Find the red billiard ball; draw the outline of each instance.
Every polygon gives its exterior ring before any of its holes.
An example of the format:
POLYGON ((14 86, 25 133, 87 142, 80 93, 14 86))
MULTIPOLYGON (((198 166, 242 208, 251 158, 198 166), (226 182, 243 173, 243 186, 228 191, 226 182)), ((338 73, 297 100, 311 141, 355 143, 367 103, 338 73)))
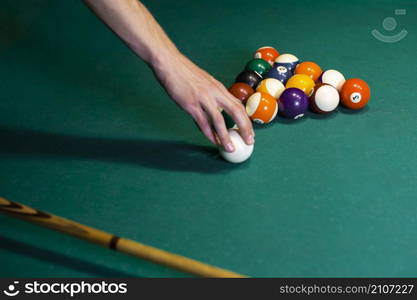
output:
POLYGON ((244 104, 246 104, 247 99, 254 93, 254 91, 248 84, 241 82, 236 82, 228 89, 231 94, 238 99, 244 104))

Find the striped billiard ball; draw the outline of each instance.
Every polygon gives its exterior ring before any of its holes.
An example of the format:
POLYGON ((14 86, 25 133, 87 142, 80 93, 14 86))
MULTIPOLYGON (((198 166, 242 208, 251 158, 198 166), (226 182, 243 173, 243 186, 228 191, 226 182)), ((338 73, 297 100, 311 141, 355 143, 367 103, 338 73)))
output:
POLYGON ((278 63, 283 65, 287 67, 286 68, 292 72, 294 72, 294 71, 296 67, 299 63, 299 60, 295 55, 291 54, 282 54, 276 58, 275 63, 278 63))
POLYGON ((282 82, 274 78, 267 78, 263 80, 262 80, 256 89, 257 92, 264 92, 269 94, 275 98, 276 99, 278 99, 283 91, 285 90, 285 88, 282 82))
POLYGON ((321 75, 318 80, 321 83, 326 83, 331 85, 337 89, 340 93, 342 87, 345 82, 345 78, 343 74, 336 70, 325 70, 321 75))
POLYGON ((329 84, 323 83, 319 83, 315 88, 313 93, 310 99, 310 106, 311 110, 317 113, 324 114, 331 113, 336 109, 339 104, 339 93, 336 88, 329 84))
POLYGON ((247 101, 246 106, 246 110, 248 115, 253 122, 260 124, 265 124, 271 122, 276 116, 278 109, 278 105, 276 99, 270 95, 266 93, 262 92, 255 92, 247 101))
POLYGON ((248 62, 245 68, 246 70, 250 70, 255 72, 261 76, 262 76, 268 72, 270 70, 271 66, 266 60, 258 58, 254 58, 248 62))
POLYGON ((271 65, 274 63, 275 59, 279 56, 279 52, 274 48, 270 46, 266 46, 259 48, 254 54, 254 58, 258 58, 263 59, 269 63, 271 65))

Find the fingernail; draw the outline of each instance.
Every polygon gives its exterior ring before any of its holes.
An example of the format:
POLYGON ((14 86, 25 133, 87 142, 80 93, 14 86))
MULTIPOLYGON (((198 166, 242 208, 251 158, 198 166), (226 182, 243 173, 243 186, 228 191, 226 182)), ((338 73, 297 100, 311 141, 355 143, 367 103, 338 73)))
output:
POLYGON ((226 146, 226 151, 231 152, 235 151, 234 150, 234 145, 233 147, 232 143, 228 143, 226 146))
POLYGON ((255 136, 251 135, 247 138, 247 144, 251 145, 255 143, 254 137, 255 136))

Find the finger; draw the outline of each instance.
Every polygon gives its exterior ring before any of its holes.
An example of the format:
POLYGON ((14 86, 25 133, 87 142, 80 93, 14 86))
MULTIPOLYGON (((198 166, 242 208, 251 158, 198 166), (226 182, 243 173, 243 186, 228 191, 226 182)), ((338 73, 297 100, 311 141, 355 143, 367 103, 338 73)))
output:
POLYGON ((250 145, 254 144, 254 140, 255 134, 253 128, 252 123, 247 114, 245 107, 237 100, 235 101, 234 97, 226 95, 219 101, 222 101, 222 105, 227 113, 233 118, 237 125, 239 129, 240 133, 246 144, 250 145))
POLYGON ((195 122, 200 129, 207 138, 214 144, 219 144, 218 138, 217 137, 210 123, 209 117, 207 115, 203 110, 196 110, 192 115, 193 118, 195 122))
POLYGON ((231 141, 230 137, 226 128, 225 122, 223 117, 216 106, 211 105, 207 104, 203 104, 205 110, 209 116, 214 127, 217 135, 222 145, 227 152, 233 152, 234 150, 234 146, 232 142, 231 141))

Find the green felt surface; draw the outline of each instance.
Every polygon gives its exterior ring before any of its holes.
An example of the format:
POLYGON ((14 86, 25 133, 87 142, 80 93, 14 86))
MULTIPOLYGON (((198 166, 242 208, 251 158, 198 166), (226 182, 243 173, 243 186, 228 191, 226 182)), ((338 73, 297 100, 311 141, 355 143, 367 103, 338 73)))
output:
MULTIPOLYGON (((349 77, 361 77, 371 85, 372 97, 369 106, 361 112, 353 113, 342 109, 327 118, 312 114, 294 123, 278 117, 273 124, 257 129, 255 151, 249 162, 233 166, 219 159, 216 149, 198 132, 191 119, 173 104, 155 80, 150 69, 127 49, 80 1, 33 1, 3 1, 0 19, 0 196, 132 239, 252 276, 306 277, 323 276, 417 276, 417 184, 417 123, 415 50, 417 46, 417 4, 415 0, 381 1, 263 1, 261 5, 248 1, 144 1, 148 7, 182 51, 203 68, 228 86, 258 47, 271 44, 283 52, 295 53, 301 60, 317 61, 323 68, 336 68, 349 77), (382 43, 371 36, 371 29, 382 30, 382 20, 399 8, 407 9, 407 16, 396 16, 398 29, 408 29, 408 36, 399 43, 382 43)), ((0 216, 0 276, 185 276, 172 270, 139 260, 4 216, 0 216)))

